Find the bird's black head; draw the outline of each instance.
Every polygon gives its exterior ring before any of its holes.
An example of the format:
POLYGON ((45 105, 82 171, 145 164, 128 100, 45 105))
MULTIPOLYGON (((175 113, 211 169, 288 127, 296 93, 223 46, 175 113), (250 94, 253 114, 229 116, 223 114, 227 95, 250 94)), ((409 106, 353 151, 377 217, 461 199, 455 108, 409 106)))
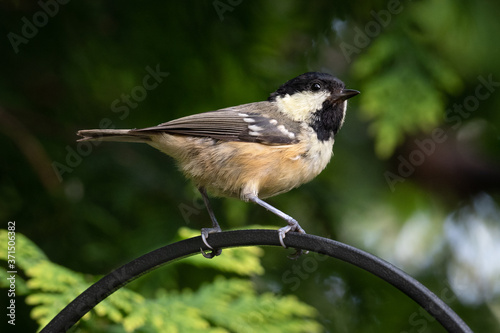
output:
POLYGON ((308 72, 292 79, 288 81, 278 88, 277 91, 271 94, 268 101, 277 103, 279 110, 294 120, 308 123, 316 132, 319 140, 323 141, 331 139, 338 131, 343 123, 348 99, 360 93, 355 90, 346 89, 343 82, 329 74, 316 72, 308 72))

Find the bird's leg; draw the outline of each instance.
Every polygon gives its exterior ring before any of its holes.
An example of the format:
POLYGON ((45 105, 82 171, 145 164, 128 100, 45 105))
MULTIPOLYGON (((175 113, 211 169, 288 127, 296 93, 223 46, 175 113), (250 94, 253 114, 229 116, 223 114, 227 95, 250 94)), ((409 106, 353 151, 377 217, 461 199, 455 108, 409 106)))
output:
MULTIPOLYGON (((291 232, 289 231, 298 232, 303 234, 307 233, 304 230, 295 219, 281 211, 264 201, 259 198, 255 195, 251 195, 247 197, 248 200, 257 204, 265 208, 276 215, 285 220, 288 224, 287 226, 283 227, 278 230, 279 234, 279 240, 281 244, 284 248, 288 248, 284 243, 284 238, 286 237, 286 233, 291 232)), ((295 253, 290 256, 293 260, 294 259, 298 258, 303 252, 300 248, 295 253)), ((308 251, 305 251, 304 254, 308 254, 308 251)))
POLYGON ((212 253, 207 253, 200 249, 203 256, 210 259, 221 254, 222 250, 220 249, 215 249, 207 243, 207 239, 210 233, 214 233, 222 231, 217 221, 210 204, 206 191, 204 187, 199 187, 198 189, 202 196, 205 205, 209 214, 210 218, 212 222, 212 228, 201 228, 201 236, 203 241, 206 246, 212 250, 212 253))

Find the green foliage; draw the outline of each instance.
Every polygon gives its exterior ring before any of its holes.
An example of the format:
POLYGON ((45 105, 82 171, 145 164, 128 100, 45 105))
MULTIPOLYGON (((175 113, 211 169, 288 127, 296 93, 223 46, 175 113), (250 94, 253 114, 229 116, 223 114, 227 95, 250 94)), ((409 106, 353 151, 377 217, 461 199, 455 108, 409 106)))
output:
MULTIPOLYGON (((47 256, 30 240, 22 234, 16 233, 15 237, 16 251, 16 266, 24 270, 26 270, 35 265, 43 261, 48 260, 47 256)), ((8 231, 4 229, 0 229, 0 244, 8 244, 8 231)), ((0 251, 0 259, 7 260, 7 251, 0 251)))
MULTIPOLYGON (((13 254, 15 257, 15 266, 20 269, 26 270, 35 265, 48 259, 43 252, 32 242, 22 234, 16 232, 15 239, 15 246, 16 250, 13 254), (23 252, 19 252, 21 248, 23 252)), ((25 280, 22 276, 16 275, 16 294, 21 295, 27 294, 29 290, 25 280)), ((8 275, 5 266, 1 266, 0 269, 0 288, 8 288, 9 284, 7 279, 8 275)), ((7 245, 9 240, 8 237, 8 231, 4 229, 0 229, 0 244, 7 245)), ((5 261, 9 260, 7 251, 0 251, 0 259, 5 261)))
POLYGON ((403 13, 397 28, 393 29, 376 39, 365 53, 361 55, 353 65, 353 75, 361 84, 359 88, 362 92, 360 96, 361 111, 367 119, 371 120, 370 131, 375 138, 375 150, 380 157, 386 158, 390 157, 397 146, 402 143, 406 135, 430 130, 442 121, 445 107, 447 94, 457 94, 464 84, 457 71, 442 54, 437 54, 432 45, 428 46, 422 45, 420 34, 412 30, 411 26, 425 24, 426 17, 415 15, 411 18, 405 17, 403 13))
POLYGON ((269 293, 257 295, 253 289, 251 282, 239 279, 226 279, 218 276, 213 283, 202 286, 197 292, 187 291, 171 293, 161 292, 155 300, 148 300, 125 319, 124 326, 128 332, 139 329, 149 332, 196 332, 200 331, 214 332, 321 332, 320 324, 311 319, 317 315, 314 309, 302 303, 292 296, 278 297, 269 293))
MULTIPOLYGON (((212 283, 206 283, 197 290, 185 289, 181 291, 158 290, 154 298, 145 298, 138 293, 127 288, 121 288, 95 307, 92 311, 83 317, 83 330, 94 331, 113 326, 114 331, 120 327, 127 332, 137 331, 146 332, 247 332, 319 332, 322 328, 314 319, 317 315, 315 309, 301 302, 294 296, 278 296, 271 293, 257 294, 251 281, 241 279, 217 277, 212 283)), ((33 307, 30 315, 42 328, 61 310, 94 282, 97 281, 97 277, 76 272, 51 262, 39 248, 22 234, 17 233, 17 251, 16 264, 28 278, 22 293, 27 294, 26 302, 33 307)), ((253 248, 226 249, 217 264, 208 264, 217 261, 208 259, 198 260, 187 259, 186 263, 202 268, 207 268, 244 275, 262 274, 263 270, 259 258, 262 254, 262 249, 253 248)), ((183 227, 180 231, 180 238, 187 238, 200 233, 183 227)), ((0 228, 0 244, 7 244, 7 231, 0 228)), ((1 260, 6 260, 6 256, 3 252, 1 260)), ((6 274, 6 270, 2 268, 2 274, 6 274)), ((20 278, 16 282, 24 284, 20 278)))

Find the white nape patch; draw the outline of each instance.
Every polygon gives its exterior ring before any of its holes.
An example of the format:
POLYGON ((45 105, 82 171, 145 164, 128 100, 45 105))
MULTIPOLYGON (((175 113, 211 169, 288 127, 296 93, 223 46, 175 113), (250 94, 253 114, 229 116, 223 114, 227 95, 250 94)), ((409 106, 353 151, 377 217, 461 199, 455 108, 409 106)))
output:
POLYGON ((242 119, 245 121, 243 122, 251 123, 255 122, 255 119, 246 117, 242 119))
POLYGON ((237 114, 241 117, 249 117, 249 115, 244 113, 239 113, 237 114))
POLYGON ((277 97, 276 102, 279 110, 286 115, 296 121, 300 121, 300 122, 308 120, 312 112, 322 109, 323 102, 331 95, 328 91, 312 92, 308 91, 306 92, 298 92, 291 95, 286 95, 283 97, 277 97))
POLYGON ((249 125, 248 127, 250 131, 257 132, 262 131, 263 129, 262 127, 255 125, 249 125))
POLYGON ((295 138, 295 134, 293 132, 289 132, 288 135, 288 136, 290 139, 294 139, 295 138))
POLYGON ((277 125, 278 121, 276 119, 272 119, 269 121, 271 125, 277 125))

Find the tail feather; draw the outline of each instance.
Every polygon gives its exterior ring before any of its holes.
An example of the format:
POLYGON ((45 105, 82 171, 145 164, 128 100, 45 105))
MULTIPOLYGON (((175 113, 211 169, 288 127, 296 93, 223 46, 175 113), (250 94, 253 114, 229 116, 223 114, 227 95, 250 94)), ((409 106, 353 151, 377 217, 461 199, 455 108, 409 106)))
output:
POLYGON ((76 141, 103 141, 126 142, 135 142, 144 143, 152 141, 149 135, 131 130, 125 129, 92 129, 90 130, 81 130, 77 132, 77 135, 81 136, 82 138, 76 141))

